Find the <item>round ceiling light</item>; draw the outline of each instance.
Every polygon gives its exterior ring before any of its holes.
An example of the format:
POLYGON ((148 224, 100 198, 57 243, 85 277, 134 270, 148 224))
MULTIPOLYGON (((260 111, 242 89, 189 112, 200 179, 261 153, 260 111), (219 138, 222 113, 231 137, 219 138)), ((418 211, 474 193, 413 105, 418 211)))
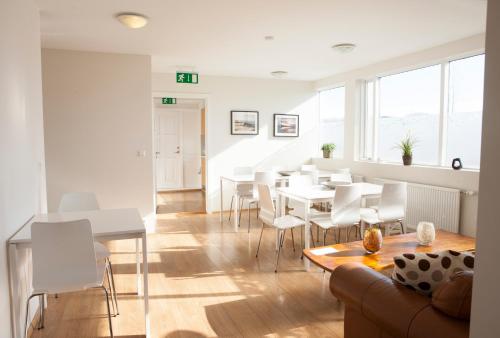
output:
POLYGON ((119 21, 125 26, 129 28, 136 29, 144 27, 148 22, 148 18, 145 16, 141 14, 133 13, 120 13, 116 15, 117 20, 119 21))
POLYGON ((274 36, 270 35, 268 35, 264 37, 264 40, 269 41, 270 41, 274 40, 274 36))
POLYGON ((332 45, 332 49, 339 53, 341 53, 343 54, 352 52, 356 47, 356 45, 351 43, 340 43, 342 44, 337 44, 333 46, 332 45))
POLYGON ((270 73, 273 77, 280 79, 281 79, 285 78, 288 74, 288 72, 286 71, 274 71, 270 73))

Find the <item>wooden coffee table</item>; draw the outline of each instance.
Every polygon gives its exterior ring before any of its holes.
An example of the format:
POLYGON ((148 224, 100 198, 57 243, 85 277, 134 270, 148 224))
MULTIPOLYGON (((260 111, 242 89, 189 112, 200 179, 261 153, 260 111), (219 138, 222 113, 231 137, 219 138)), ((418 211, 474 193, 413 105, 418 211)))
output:
POLYGON ((304 250, 304 255, 312 262, 323 269, 327 270, 331 272, 337 267, 346 263, 358 262, 363 264, 378 271, 394 267, 393 258, 394 256, 405 253, 430 252, 436 252, 444 250, 452 250, 461 252, 466 251, 470 251, 475 249, 475 239, 473 238, 441 230, 436 230, 436 240, 429 246, 421 246, 416 239, 416 233, 411 233, 384 237, 383 242, 382 249, 378 252, 374 254, 368 254, 363 247, 362 241, 358 241, 314 248, 304 250))

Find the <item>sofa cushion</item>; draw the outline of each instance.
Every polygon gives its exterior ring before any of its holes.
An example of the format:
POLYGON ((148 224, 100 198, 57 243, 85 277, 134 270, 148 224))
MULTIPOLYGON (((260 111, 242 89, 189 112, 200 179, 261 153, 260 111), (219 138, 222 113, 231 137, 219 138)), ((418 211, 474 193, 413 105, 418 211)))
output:
POLYGON ((451 250, 447 250, 436 253, 408 253, 393 257, 395 265, 392 275, 392 279, 413 289, 422 294, 429 295, 441 284, 450 280, 450 278, 454 273, 462 271, 472 271, 474 266, 474 256, 469 253, 461 253, 451 250))
POLYGON ((432 298, 432 306, 442 312, 457 319, 470 320, 471 305, 473 278, 473 272, 469 271, 462 271, 451 276, 450 280, 439 285, 433 293, 432 298))

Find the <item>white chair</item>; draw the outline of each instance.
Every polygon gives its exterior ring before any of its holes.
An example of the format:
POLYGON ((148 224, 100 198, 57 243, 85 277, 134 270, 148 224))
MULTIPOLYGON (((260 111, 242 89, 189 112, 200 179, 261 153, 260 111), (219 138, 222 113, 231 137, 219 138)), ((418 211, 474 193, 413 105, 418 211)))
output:
MULTIPOLYGON (((394 223, 399 223, 402 234, 405 233, 403 222, 405 217, 407 193, 407 186, 406 182, 397 182, 395 183, 384 183, 379 204, 376 209, 368 208, 363 208, 361 211, 361 217, 362 223, 370 225, 382 225, 394 223)), ((386 229, 386 234, 391 231, 386 229)))
POLYGON ((312 170, 301 170, 301 175, 306 175, 311 176, 313 184, 314 185, 320 184, 319 183, 319 170, 315 169, 310 169, 312 170))
POLYGON ((275 200, 276 198, 276 194, 275 190, 276 184, 276 173, 273 171, 259 171, 255 173, 252 194, 252 199, 249 200, 248 207, 248 233, 250 230, 250 206, 255 203, 257 207, 257 218, 259 214, 259 192, 258 185, 262 184, 266 185, 270 188, 272 199, 275 200))
MULTIPOLYGON (((245 199, 251 199, 253 196, 253 184, 238 184, 236 190, 237 188, 237 195, 239 196, 240 200, 235 203, 239 202, 239 206, 240 212, 242 206, 245 199)), ((253 167, 235 167, 233 170, 234 175, 253 175, 253 167)), ((231 199, 229 217, 229 221, 231 220, 234 200, 234 194, 231 199)), ((238 226, 241 219, 241 211, 238 222, 238 226)))
MULTIPOLYGON (((29 305, 31 298, 38 296, 40 300, 40 320, 37 327, 43 328, 44 314, 44 303, 45 295, 86 290, 90 288, 99 288, 103 290, 106 298, 110 336, 113 337, 113 332, 109 299, 109 294, 104 284, 106 265, 102 262, 96 261, 94 243, 91 225, 89 220, 77 220, 66 222, 48 223, 34 222, 31 227, 33 273, 33 290, 26 303, 25 337, 28 331, 29 305)), ((110 283, 108 274, 108 285, 110 283)))
MULTIPOLYGON (((258 184, 259 200, 260 207, 259 218, 262 222, 262 227, 257 250, 256 257, 258 257, 263 232, 265 224, 267 224, 275 228, 279 231, 279 242, 275 271, 276 274, 278 266, 280 253, 284 242, 286 230, 291 229, 292 241, 294 242, 292 228, 304 226, 305 222, 301 219, 291 215, 287 215, 276 218, 275 213, 275 208, 271 194, 271 190, 269 186, 265 184, 258 184)), ((295 248, 294 243, 293 243, 294 252, 295 248)))
POLYGON ((351 172, 350 168, 342 168, 340 169, 334 169, 333 168, 332 173, 339 174, 349 174, 350 176, 351 172))
MULTIPOLYGON (((91 192, 71 192, 63 194, 59 205, 58 212, 64 212, 83 211, 100 210, 99 205, 95 194, 91 192)), ((95 247, 96 259, 99 261, 104 260, 107 266, 107 270, 111 277, 112 291, 114 298, 113 306, 117 316, 119 313, 115 285, 114 280, 114 276, 110 259, 111 253, 105 245, 99 242, 94 242, 95 247)))
POLYGON ((350 232, 354 226, 357 231, 359 229, 360 221, 361 195, 361 187, 354 185, 340 185, 336 187, 334 199, 330 217, 324 218, 314 218, 310 221, 323 229, 323 245, 325 245, 327 230, 334 228, 338 229, 337 242, 340 243, 340 230, 343 228, 350 228, 346 233, 346 243, 349 239, 350 232))
POLYGON ((312 164, 305 164, 301 166, 301 171, 310 171, 317 170, 317 169, 316 165, 312 164))
POLYGON ((351 184, 352 182, 352 178, 350 174, 348 173, 334 173, 330 175, 330 180, 331 184, 335 186, 338 185, 342 185, 351 184))

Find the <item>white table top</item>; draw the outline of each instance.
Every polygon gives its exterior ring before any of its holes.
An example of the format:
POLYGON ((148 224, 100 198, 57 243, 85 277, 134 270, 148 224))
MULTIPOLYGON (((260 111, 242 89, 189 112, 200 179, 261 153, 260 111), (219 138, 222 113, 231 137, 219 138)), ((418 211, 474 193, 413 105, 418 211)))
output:
MULTIPOLYGON (((253 183, 255 179, 253 174, 251 175, 222 175, 221 178, 230 181, 237 183, 253 183)), ((330 176, 333 172, 329 171, 320 170, 318 173, 318 177, 321 178, 329 178, 330 176)), ((288 180, 289 176, 282 175, 278 174, 276 174, 276 180, 280 181, 284 180, 288 180)))
POLYGON ((10 239, 9 243, 31 243, 31 224, 34 222, 57 222, 84 219, 88 219, 92 226, 93 233, 95 238, 111 238, 114 236, 120 236, 134 234, 141 234, 146 232, 146 228, 138 210, 131 207, 131 209, 110 209, 72 212, 50 213, 37 215, 25 225, 14 237, 10 239))
MULTIPOLYGON (((322 185, 315 185, 311 187, 298 189, 294 188, 286 187, 277 188, 276 190, 278 194, 284 195, 292 198, 296 197, 298 199, 314 201, 317 200, 330 200, 334 198, 335 194, 335 190, 330 189, 322 185)), ((357 185, 361 186, 361 193, 363 197, 377 196, 381 195, 382 191, 382 185, 375 184, 363 182, 353 183, 353 185, 357 185)))

